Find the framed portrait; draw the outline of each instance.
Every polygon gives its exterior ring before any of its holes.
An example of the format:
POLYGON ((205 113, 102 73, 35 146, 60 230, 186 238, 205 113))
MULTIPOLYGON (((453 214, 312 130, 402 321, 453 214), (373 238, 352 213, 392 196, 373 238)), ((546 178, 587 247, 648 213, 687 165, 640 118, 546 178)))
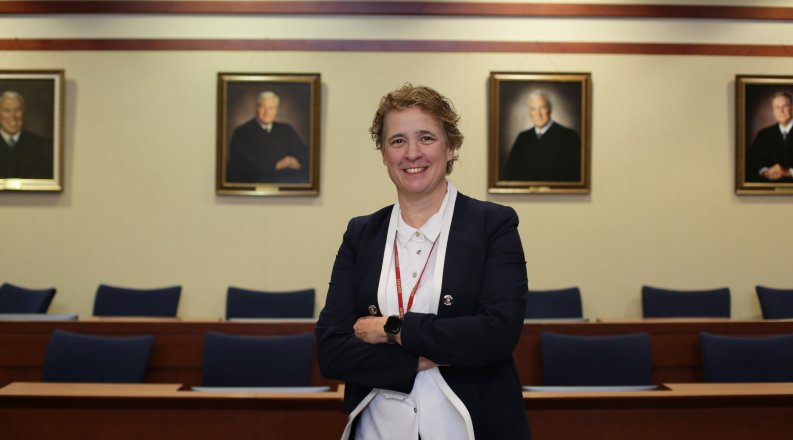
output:
POLYGON ((761 76, 737 75, 735 80, 736 92, 736 194, 782 194, 793 195, 793 133, 790 129, 793 125, 793 76, 761 76))
POLYGON ((63 191, 63 181, 64 70, 0 70, 0 191, 63 191))
POLYGON ((218 73, 217 192, 223 194, 266 196, 311 196, 319 194, 319 133, 321 80, 318 74, 218 73))
POLYGON ((491 72, 489 79, 489 134, 490 138, 488 159, 489 193, 590 193, 590 136, 591 82, 589 73, 543 73, 491 72))

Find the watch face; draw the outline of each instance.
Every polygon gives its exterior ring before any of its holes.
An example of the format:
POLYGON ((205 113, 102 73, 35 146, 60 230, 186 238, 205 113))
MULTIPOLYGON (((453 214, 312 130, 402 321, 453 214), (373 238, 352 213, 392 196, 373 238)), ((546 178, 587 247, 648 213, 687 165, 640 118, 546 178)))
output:
POLYGON ((388 317, 386 322, 384 326, 384 330, 386 333, 395 334, 399 333, 401 328, 402 320, 399 316, 393 315, 388 317))

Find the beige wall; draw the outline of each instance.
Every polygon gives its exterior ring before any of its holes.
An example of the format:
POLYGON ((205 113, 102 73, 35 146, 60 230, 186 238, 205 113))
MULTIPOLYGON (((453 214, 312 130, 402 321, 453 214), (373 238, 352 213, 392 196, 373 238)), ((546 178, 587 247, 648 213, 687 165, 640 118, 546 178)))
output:
POLYGON ((180 314, 189 317, 221 317, 228 285, 277 290, 316 287, 321 308, 335 253, 349 217, 369 213, 395 200, 394 190, 366 132, 379 96, 406 81, 434 86, 451 98, 461 113, 465 143, 451 179, 465 194, 513 206, 519 213, 531 289, 581 286, 587 317, 639 317, 641 284, 678 288, 731 287, 735 318, 759 317, 754 284, 793 288, 788 255, 793 248, 792 197, 740 196, 734 195, 734 78, 736 74, 791 74, 793 60, 752 57, 446 53, 266 52, 13 52, 1 53, 0 69, 66 69, 65 190, 62 194, 0 193, 0 280, 27 286, 59 288, 51 311, 89 315, 98 283, 145 287, 184 285, 180 314), (307 198, 272 198, 217 196, 214 190, 217 73, 223 71, 272 72, 317 72, 322 74, 321 195, 307 198), (490 71, 516 71, 591 72, 593 91, 591 195, 487 195, 487 81, 490 71))

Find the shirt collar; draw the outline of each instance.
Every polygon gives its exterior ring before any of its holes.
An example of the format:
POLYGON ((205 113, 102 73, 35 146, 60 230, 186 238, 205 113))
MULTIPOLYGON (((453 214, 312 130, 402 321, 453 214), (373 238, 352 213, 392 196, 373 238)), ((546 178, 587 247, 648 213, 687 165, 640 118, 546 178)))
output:
POLYGON ((538 136, 541 136, 545 134, 551 127, 554 123, 554 121, 553 120, 549 120, 549 122, 542 128, 541 129, 535 126, 534 128, 535 132, 538 136))
POLYGON ((447 190, 439 210, 423 225, 417 229, 412 227, 405 222, 400 212, 399 218, 397 224, 397 240, 402 245, 414 237, 416 237, 416 233, 428 239, 432 242, 435 242, 439 236, 443 225, 443 217, 449 198, 449 183, 447 180, 447 190))
POLYGON ((272 122, 271 124, 264 124, 257 120, 258 125, 264 130, 268 132, 271 132, 273 126, 272 122))
POLYGON ((793 119, 786 124, 787 125, 778 124, 781 132, 785 134, 789 133, 791 129, 792 127, 793 129, 793 119))
POLYGON ((4 131, 0 130, 0 134, 5 142, 10 145, 10 144, 9 140, 12 139, 13 140, 15 145, 18 142, 19 138, 21 132, 17 132, 16 134, 12 135, 9 134, 4 131))

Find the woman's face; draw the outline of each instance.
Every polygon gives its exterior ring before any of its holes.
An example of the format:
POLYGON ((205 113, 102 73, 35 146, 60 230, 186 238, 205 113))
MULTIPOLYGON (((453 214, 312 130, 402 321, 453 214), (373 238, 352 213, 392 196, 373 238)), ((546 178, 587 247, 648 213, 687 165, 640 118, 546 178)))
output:
POLYGON ((447 162, 453 159, 453 153, 448 146, 445 132, 442 123, 416 107, 403 110, 393 111, 385 116, 383 134, 384 142, 382 154, 389 176, 397 188, 399 196, 415 199, 433 194, 437 191, 445 192, 445 176, 447 162))

